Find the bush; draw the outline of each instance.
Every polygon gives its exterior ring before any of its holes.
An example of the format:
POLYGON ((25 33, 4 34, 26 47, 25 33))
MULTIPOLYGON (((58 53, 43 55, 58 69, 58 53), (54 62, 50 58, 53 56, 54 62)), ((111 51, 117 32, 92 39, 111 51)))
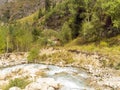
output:
POLYGON ((118 64, 115 68, 115 69, 120 70, 120 63, 118 63, 118 64))
POLYGON ((13 80, 8 81, 10 82, 9 83, 3 90, 10 90, 8 89, 15 86, 18 87, 22 89, 24 89, 26 85, 27 86, 29 83, 30 82, 23 78, 17 78, 13 80))
POLYGON ((55 63, 57 63, 62 61, 66 63, 64 64, 69 64, 74 62, 73 55, 71 53, 67 52, 60 52, 62 53, 58 52, 56 53, 55 53, 50 56, 48 57, 50 57, 52 61, 50 62, 55 63))
POLYGON ((42 33, 45 37, 49 38, 54 37, 56 37, 60 34, 56 31, 51 29, 46 29, 48 30, 44 30, 42 33))
POLYGON ((84 37, 85 40, 90 41, 94 41, 96 38, 97 37, 95 33, 96 31, 93 24, 90 22, 84 22, 82 25, 82 32, 79 33, 84 37))
POLYGON ((107 47, 108 45, 108 43, 103 41, 100 42, 100 47, 107 47))
POLYGON ((72 40, 72 36, 71 29, 68 24, 67 22, 65 23, 64 24, 60 33, 60 40, 64 43, 66 43, 72 40))
POLYGON ((38 43, 40 47, 46 46, 48 42, 48 39, 45 37, 40 37, 38 41, 36 42, 38 43))
POLYGON ((36 61, 39 57, 39 49, 38 48, 34 48, 32 49, 31 49, 27 58, 29 63, 34 62, 35 62, 35 59, 36 61))

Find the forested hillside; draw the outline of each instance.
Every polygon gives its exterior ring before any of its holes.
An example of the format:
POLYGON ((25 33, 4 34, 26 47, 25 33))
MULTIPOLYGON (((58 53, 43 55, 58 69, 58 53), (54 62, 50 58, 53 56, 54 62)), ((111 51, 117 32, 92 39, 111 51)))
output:
POLYGON ((0 0, 0 90, 74 90, 120 90, 120 0, 0 0))
POLYGON ((119 10, 120 6, 120 0, 15 0, 15 1, 4 3, 0 8, 1 25, 0 26, 0 51, 1 53, 10 52, 25 52, 31 50, 31 48, 38 47, 38 48, 42 47, 51 46, 72 46, 76 45, 80 47, 84 45, 94 45, 90 47, 106 47, 110 48, 119 47, 120 43, 120 14, 119 10))

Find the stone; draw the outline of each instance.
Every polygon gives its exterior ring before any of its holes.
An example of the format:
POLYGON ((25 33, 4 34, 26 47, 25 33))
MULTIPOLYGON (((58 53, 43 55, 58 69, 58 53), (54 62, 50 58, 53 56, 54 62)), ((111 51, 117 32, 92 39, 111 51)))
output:
POLYGON ((8 80, 4 81, 6 80, 0 80, 0 86, 1 88, 4 84, 5 85, 9 84, 9 81, 8 80))
POLYGON ((36 81, 39 83, 45 83, 49 85, 50 86, 57 88, 59 88, 59 84, 52 78, 40 78, 36 81))
POLYGON ((58 83, 52 78, 39 78, 36 82, 30 83, 30 84, 26 86, 25 90, 53 90, 61 88, 59 87, 59 83, 58 83))
POLYGON ((41 84, 34 82, 32 83, 30 83, 30 84, 26 86, 24 90, 41 90, 41 84))
POLYGON ((49 87, 48 90, 56 90, 52 87, 49 87))
POLYGON ((0 74, 0 80, 5 80, 6 75, 2 74, 1 76, 0 74))
POLYGON ((18 87, 12 87, 8 90, 22 90, 18 87))

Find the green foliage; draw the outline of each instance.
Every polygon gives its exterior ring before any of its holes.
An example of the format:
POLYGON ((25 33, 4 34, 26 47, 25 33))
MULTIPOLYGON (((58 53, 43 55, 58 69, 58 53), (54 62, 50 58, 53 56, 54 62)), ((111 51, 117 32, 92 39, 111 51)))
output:
POLYGON ((38 41, 37 42, 39 46, 43 47, 47 45, 48 43, 48 39, 45 37, 40 37, 38 41))
POLYGON ((39 38, 41 34, 41 30, 37 29, 38 28, 33 28, 32 33, 33 38, 33 42, 37 41, 39 38))
POLYGON ((39 58, 39 49, 37 48, 32 48, 29 53, 29 54, 27 58, 29 63, 34 62, 39 58))
POLYGON ((45 11, 49 11, 50 7, 50 0, 45 0, 45 11))
POLYGON ((107 42, 103 41, 100 42, 100 47, 108 47, 109 46, 107 42))
POLYGON ((79 33, 82 33, 83 36, 85 40, 86 40, 90 41, 94 38, 93 33, 95 33, 95 29, 93 24, 90 22, 84 22, 82 26, 82 32, 79 33), (91 38, 91 36, 92 36, 92 37, 91 38))
POLYGON ((13 80, 8 81, 10 82, 9 83, 3 90, 9 90, 9 88, 16 86, 17 87, 21 87, 19 88, 24 89, 26 85, 30 84, 28 83, 30 82, 23 78, 17 78, 13 80))
POLYGON ((39 9, 38 14, 38 19, 42 17, 43 15, 42 16, 42 11, 43 10, 39 9))
POLYGON ((61 51, 63 52, 58 52, 51 54, 45 55, 47 54, 40 55, 39 60, 39 61, 43 61, 43 62, 47 60, 48 62, 48 59, 50 63, 54 64, 58 64, 59 62, 63 62, 65 64, 69 64, 74 62, 75 60, 73 58, 72 54, 68 52, 65 52, 61 51))
MULTIPOLYGON (((45 8, 39 8, 39 10, 35 13, 29 16, 15 22, 12 22, 2 26, 0 26, 0 53, 5 52, 16 51, 20 52, 21 51, 29 51, 33 46, 37 45, 41 47, 42 46, 47 46, 48 44, 53 45, 52 41, 54 41, 53 38, 58 39, 60 39, 63 44, 64 44, 76 38, 81 38, 79 42, 77 40, 77 43, 86 42, 100 41, 105 38, 109 38, 117 35, 120 34, 120 12, 118 12, 120 7, 120 1, 118 0, 62 0, 59 4, 54 1, 49 0, 45 0, 45 8), (22 23, 22 22, 26 22, 27 23, 22 23), (54 3, 53 7, 52 3, 54 3), (21 23, 18 22, 20 21, 21 23), (43 23, 45 24, 40 24, 43 23)), ((9 19, 9 11, 4 13, 7 19, 8 17, 9 19)), ((101 46, 107 46, 103 43, 102 42, 101 46)), ((119 41, 118 44, 116 45, 119 45, 119 41)))
POLYGON ((118 64, 115 68, 115 69, 120 70, 120 63, 118 63, 118 64))
MULTIPOLYGON (((57 22, 61 24, 60 25, 61 27, 65 27, 64 26, 65 21, 61 19, 64 19, 68 21, 69 23, 69 28, 71 28, 72 38, 76 38, 79 34, 79 31, 81 26, 80 22, 81 23, 84 17, 83 16, 81 13, 85 11, 84 10, 83 5, 84 5, 83 1, 70 0, 67 0, 63 1, 54 8, 49 11, 46 16, 46 22, 52 21, 50 20, 52 19, 56 19, 56 17, 59 17, 59 20, 56 21, 57 24, 57 22)), ((49 26, 49 23, 48 24, 49 26)))
POLYGON ((102 3, 102 7, 103 7, 105 11, 106 9, 106 13, 110 15, 111 15, 113 22, 114 26, 118 28, 120 25, 120 21, 119 23, 120 19, 120 15, 119 17, 120 13, 119 11, 120 5, 120 0, 111 0, 107 1, 107 0, 103 2, 105 3, 102 3))
POLYGON ((55 37, 57 37, 59 34, 60 33, 56 31, 51 29, 47 29, 43 31, 42 34, 44 36, 48 38, 55 37))
POLYGON ((1 26, 0 29, 0 50, 1 54, 3 52, 5 52, 6 44, 6 33, 7 35, 6 31, 5 33, 6 29, 4 26, 1 26))
POLYGON ((0 5, 0 12, 1 10, 0 16, 0 20, 2 20, 4 22, 11 22, 17 20, 21 18, 26 17, 26 15, 29 15, 33 13, 33 11, 37 11, 35 10, 40 6, 42 6, 41 2, 38 0, 28 0, 30 1, 26 0, 21 0, 19 1, 20 0, 16 1, 18 2, 14 1, 11 3, 6 3, 5 1, 3 5, 0 5))
POLYGON ((64 24, 60 33, 60 40, 64 43, 66 43, 70 41, 71 39, 72 41, 72 36, 71 29, 68 24, 67 22, 65 23, 64 24))
POLYGON ((56 52, 58 53, 55 53, 50 56, 47 57, 50 57, 52 61, 50 62, 55 63, 57 63, 62 61, 63 62, 66 64, 69 64, 74 62, 74 60, 71 53, 67 52, 60 52, 62 53, 56 52))
POLYGON ((27 24, 22 25, 19 23, 15 24, 17 25, 11 26, 12 27, 11 32, 11 34, 10 34, 12 38, 11 42, 13 46, 13 48, 17 51, 28 51, 32 41, 33 40, 32 33, 30 30, 31 27, 27 24))

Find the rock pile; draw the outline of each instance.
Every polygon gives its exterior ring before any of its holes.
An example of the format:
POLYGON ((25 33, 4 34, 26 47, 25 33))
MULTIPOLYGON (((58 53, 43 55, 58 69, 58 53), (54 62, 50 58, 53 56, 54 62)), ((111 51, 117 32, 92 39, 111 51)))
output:
POLYGON ((40 78, 35 81, 37 82, 33 82, 26 86, 27 87, 23 90, 59 90, 60 88, 60 84, 57 82, 52 78, 40 78))
POLYGON ((21 52, 19 53, 9 53, 0 55, 0 68, 11 66, 22 64, 28 63, 27 62, 27 53, 21 52))
POLYGON ((36 80, 36 81, 31 83, 24 88, 26 89, 21 89, 18 87, 12 87, 8 90, 60 90, 61 86, 61 85, 52 78, 40 78, 36 80))

